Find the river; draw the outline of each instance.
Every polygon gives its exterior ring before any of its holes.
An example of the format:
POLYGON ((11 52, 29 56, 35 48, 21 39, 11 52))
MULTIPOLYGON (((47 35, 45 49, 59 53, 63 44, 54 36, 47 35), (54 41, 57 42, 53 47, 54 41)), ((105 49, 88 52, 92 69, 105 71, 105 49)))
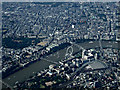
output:
MULTIPOLYGON (((35 73, 40 71, 46 68, 48 68, 49 65, 53 63, 51 63, 43 60, 39 60, 41 61, 38 61, 32 64, 27 67, 26 67, 23 69, 9 76, 4 79, 3 80, 3 81, 11 86, 15 86, 14 85, 16 81, 21 82, 27 79, 31 76, 35 74, 35 73)), ((57 62, 65 58, 66 49, 67 48, 63 49, 55 53, 50 55, 47 57, 46 58, 46 59, 51 60, 57 62)), ((79 45, 86 49, 88 48, 92 48, 99 47, 99 42, 97 41, 93 41, 93 43, 85 42, 83 43, 79 43, 79 45)), ((109 47, 118 48, 118 43, 116 43, 113 41, 102 41, 102 46, 109 47)), ((73 49, 75 52, 79 49, 77 47, 73 47, 73 49)))

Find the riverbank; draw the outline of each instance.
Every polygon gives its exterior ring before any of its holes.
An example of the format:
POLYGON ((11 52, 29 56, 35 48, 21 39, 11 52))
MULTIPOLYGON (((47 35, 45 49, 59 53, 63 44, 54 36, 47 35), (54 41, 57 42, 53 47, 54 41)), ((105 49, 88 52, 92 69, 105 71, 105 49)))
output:
MULTIPOLYGON (((30 65, 22 70, 19 71, 11 75, 4 79, 2 80, 12 86, 14 86, 14 84, 16 81, 21 82, 38 72, 46 68, 48 68, 48 66, 52 64, 52 63, 44 61, 45 60, 42 60, 38 61, 30 65)), ((63 59, 64 59, 65 54, 66 52, 66 48, 64 49, 59 51, 46 57, 46 59, 47 59, 58 62, 59 61, 63 59)), ((85 48, 85 49, 90 48, 95 48, 99 47, 99 42, 97 41, 93 41, 93 43, 86 42, 82 43, 79 43, 80 45, 81 46, 85 48)), ((102 46, 106 47, 110 46, 111 47, 112 45, 112 48, 118 48, 118 43, 117 43, 114 41, 102 41, 101 44, 102 42, 102 46)))

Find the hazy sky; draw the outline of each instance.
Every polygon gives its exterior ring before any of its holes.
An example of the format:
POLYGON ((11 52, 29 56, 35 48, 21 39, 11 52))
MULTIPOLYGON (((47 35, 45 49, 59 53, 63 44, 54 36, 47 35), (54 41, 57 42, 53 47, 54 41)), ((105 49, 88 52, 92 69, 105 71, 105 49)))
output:
POLYGON ((3 2, 31 2, 29 1, 34 2, 72 2, 70 1, 75 2, 116 2, 120 1, 120 0, 0 0, 3 2))

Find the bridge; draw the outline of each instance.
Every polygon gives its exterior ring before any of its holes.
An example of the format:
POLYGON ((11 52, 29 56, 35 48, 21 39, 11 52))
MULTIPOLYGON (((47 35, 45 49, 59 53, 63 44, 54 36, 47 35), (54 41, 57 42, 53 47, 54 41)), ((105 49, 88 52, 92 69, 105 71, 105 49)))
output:
POLYGON ((13 90, 13 87, 12 87, 6 83, 2 80, 0 80, 1 84, 3 84, 9 88, 11 89, 9 90, 13 90))
MULTIPOLYGON (((101 54, 103 54, 103 50, 101 42, 101 34, 100 37, 99 42, 101 54)), ((103 60, 103 55, 101 55, 101 56, 103 60)))

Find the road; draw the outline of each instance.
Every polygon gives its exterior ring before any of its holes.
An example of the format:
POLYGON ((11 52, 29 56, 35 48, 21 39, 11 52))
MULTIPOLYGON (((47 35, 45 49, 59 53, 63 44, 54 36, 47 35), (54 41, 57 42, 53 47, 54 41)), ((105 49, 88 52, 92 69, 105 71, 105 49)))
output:
MULTIPOLYGON (((13 87, 1 80, 0 79, 1 84, 4 84, 6 86, 5 89, 6 87, 11 89, 12 90, 13 90, 13 87)), ((3 86, 3 88, 4 88, 4 87, 3 86)))

